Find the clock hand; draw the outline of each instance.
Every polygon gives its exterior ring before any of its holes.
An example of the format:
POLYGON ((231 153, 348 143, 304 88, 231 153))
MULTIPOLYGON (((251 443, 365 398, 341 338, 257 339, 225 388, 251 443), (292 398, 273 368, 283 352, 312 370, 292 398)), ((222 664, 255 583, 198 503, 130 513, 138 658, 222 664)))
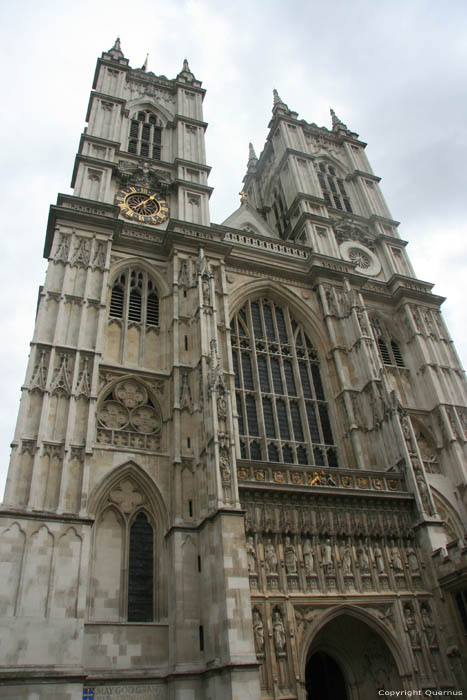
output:
POLYGON ((144 200, 135 206, 135 209, 139 208, 144 205, 146 205, 149 201, 154 200, 155 196, 154 194, 144 200))

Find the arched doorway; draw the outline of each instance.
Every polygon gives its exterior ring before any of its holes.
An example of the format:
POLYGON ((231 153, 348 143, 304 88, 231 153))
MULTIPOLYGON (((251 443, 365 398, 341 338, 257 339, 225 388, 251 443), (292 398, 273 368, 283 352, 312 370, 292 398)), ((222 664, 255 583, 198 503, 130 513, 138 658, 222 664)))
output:
POLYGON ((307 700, 314 700, 319 698, 319 700, 348 700, 348 696, 344 676, 337 662, 328 654, 322 651, 316 651, 309 659, 306 666, 305 681, 305 685, 307 693, 307 700))
POLYGON ((307 650, 303 650, 306 655, 303 678, 306 691, 305 700, 375 700, 378 696, 378 691, 403 689, 402 679, 393 652, 388 645, 389 638, 385 629, 379 630, 379 624, 368 618, 367 613, 357 608, 346 607, 346 609, 330 615, 329 621, 323 623, 312 639, 307 650))

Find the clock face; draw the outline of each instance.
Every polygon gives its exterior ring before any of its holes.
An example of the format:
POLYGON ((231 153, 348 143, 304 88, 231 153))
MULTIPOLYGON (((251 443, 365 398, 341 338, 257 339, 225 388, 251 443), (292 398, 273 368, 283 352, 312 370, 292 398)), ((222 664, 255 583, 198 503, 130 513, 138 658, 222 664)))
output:
POLYGON ((169 214, 167 202, 155 193, 143 187, 128 186, 121 189, 116 196, 116 202, 119 206, 122 215, 129 219, 142 223, 148 223, 156 225, 163 223, 167 218, 169 214))

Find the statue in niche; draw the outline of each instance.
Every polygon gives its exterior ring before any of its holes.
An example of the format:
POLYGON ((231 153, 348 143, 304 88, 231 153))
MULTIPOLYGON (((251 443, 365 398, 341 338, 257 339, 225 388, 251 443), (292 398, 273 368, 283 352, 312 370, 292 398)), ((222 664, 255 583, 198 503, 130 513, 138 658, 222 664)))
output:
POLYGON ((352 548, 349 542, 343 547, 342 558, 342 567, 344 576, 349 576, 353 575, 352 566, 353 557, 352 548))
POLYGON ((404 616, 407 630, 412 648, 416 648, 420 647, 420 639, 414 612, 412 608, 407 604, 404 608, 404 616))
POLYGON ((370 565, 368 555, 362 541, 360 541, 360 544, 357 550, 358 561, 359 567, 361 572, 366 573, 370 572, 370 565))
POLYGON ((391 548, 390 553, 391 551, 391 560, 394 572, 397 573, 403 573, 403 568, 401 556, 398 548, 395 544, 393 539, 390 544, 391 548))
POLYGON ((276 551, 271 539, 268 539, 264 549, 266 574, 277 573, 277 567, 278 563, 276 551))
POLYGON ((311 575, 315 573, 314 560, 314 555, 313 548, 311 542, 309 538, 307 538, 304 543, 303 547, 303 551, 304 565, 307 575, 311 575))
POLYGON ((322 546, 322 561, 325 574, 330 575, 333 570, 333 563, 332 544, 330 538, 327 538, 322 546))
POLYGON ((409 569, 412 574, 419 574, 420 570, 419 563, 415 551, 413 547, 408 546, 406 550, 407 561, 408 563, 409 569))
POLYGON ((262 620, 260 615, 258 611, 254 609, 253 614, 253 626, 255 645, 257 653, 263 653, 264 649, 264 628, 262 620))
POLYGON ((282 618, 280 611, 276 609, 273 614, 273 636, 275 649, 277 654, 282 654, 285 652, 286 640, 284 624, 282 618))
POLYGON ((430 609, 427 603, 423 603, 421 606, 421 614, 425 633, 429 646, 433 647, 438 646, 436 631, 435 625, 432 619, 430 609))
POLYGON ((376 543, 373 549, 374 559, 375 559, 376 567, 378 575, 381 575, 385 573, 385 569, 384 562, 383 553, 379 543, 376 543))
POLYGON ((291 542, 290 537, 286 537, 284 545, 284 553, 285 563, 287 574, 297 574, 297 564, 298 560, 295 547, 291 542))
POLYGON ((249 573, 256 573, 256 551, 253 536, 248 536, 246 546, 247 553, 247 557, 248 569, 249 573))

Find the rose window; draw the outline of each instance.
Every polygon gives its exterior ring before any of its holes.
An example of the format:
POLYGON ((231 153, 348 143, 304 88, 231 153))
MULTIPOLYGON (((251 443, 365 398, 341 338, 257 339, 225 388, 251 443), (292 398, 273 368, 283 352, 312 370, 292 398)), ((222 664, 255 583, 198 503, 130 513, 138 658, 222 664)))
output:
POLYGON ((372 262, 370 258, 365 252, 360 249, 356 248, 351 248, 348 252, 349 260, 357 266, 357 268, 364 269, 368 269, 371 265, 372 262))

